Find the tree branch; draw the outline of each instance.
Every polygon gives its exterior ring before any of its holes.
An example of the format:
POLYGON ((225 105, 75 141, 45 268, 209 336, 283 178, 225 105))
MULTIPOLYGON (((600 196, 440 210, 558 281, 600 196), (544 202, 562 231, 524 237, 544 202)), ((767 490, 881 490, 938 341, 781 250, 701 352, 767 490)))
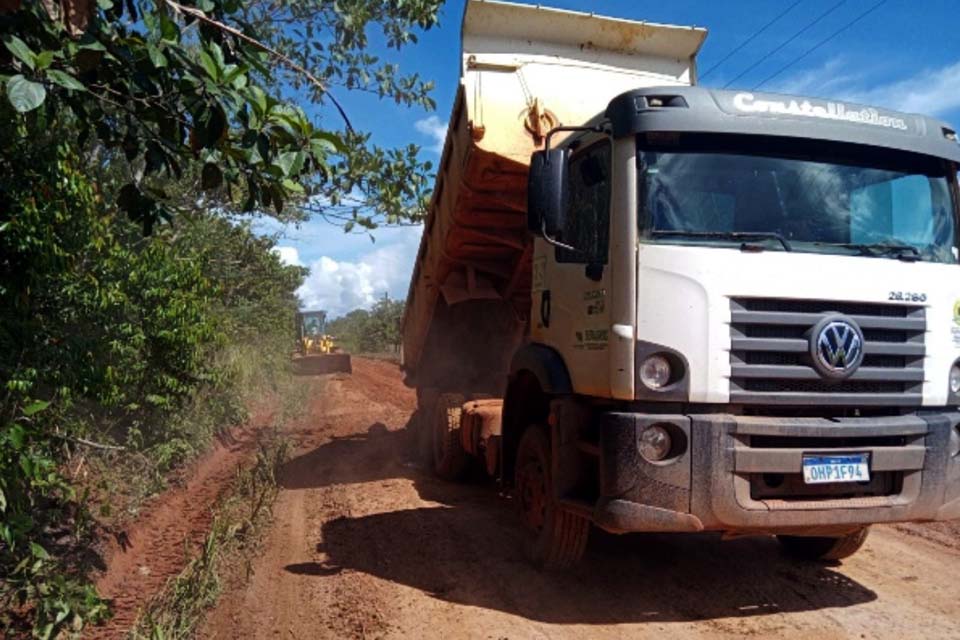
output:
POLYGON ((66 441, 96 449, 120 451, 126 450, 125 446, 112 445, 99 443, 82 438, 68 436, 60 434, 54 434, 54 436, 66 441))
POLYGON ((305 68, 299 65, 282 53, 230 26, 208 17, 199 9, 184 6, 173 0, 163 0, 170 7, 178 14, 188 14, 199 20, 224 31, 268 53, 293 70, 301 74, 318 87, 332 102, 343 119, 349 131, 354 132, 352 125, 344 109, 337 99, 330 93, 325 85, 305 68))

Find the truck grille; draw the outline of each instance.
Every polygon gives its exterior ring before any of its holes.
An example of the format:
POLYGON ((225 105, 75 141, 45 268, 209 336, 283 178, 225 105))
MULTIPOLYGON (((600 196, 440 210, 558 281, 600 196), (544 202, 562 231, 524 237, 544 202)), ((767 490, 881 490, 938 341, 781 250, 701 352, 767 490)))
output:
POLYGON ((924 377, 925 333, 926 329, 925 310, 923 306, 828 301, 755 298, 732 298, 731 303, 731 402, 740 404, 807 405, 829 402, 832 406, 915 406, 921 403, 924 377), (809 333, 824 316, 838 313, 851 317, 860 327, 864 336, 864 359, 860 368, 848 379, 838 382, 826 380, 811 366, 809 358, 809 333))
POLYGON ((837 421, 827 418, 794 418, 789 424, 770 422, 761 417, 738 417, 736 430, 730 443, 734 456, 734 469, 739 479, 739 499, 748 508, 773 510, 782 509, 848 508, 890 506, 911 501, 918 492, 926 457, 926 423, 915 417, 890 416, 870 419, 858 418, 837 421), (815 453, 866 453, 870 460, 870 481, 859 483, 805 484, 802 472, 803 456, 815 453))

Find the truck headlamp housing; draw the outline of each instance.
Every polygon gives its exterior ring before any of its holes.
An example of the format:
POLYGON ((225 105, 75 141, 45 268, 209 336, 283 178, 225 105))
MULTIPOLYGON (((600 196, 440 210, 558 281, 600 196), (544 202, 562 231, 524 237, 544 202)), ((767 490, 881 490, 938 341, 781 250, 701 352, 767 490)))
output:
POLYGON ((642 457, 650 462, 659 462, 667 458, 673 447, 671 436, 667 429, 660 425, 653 425, 648 427, 641 433, 639 441, 639 451, 642 457))
POLYGON ((688 364, 686 358, 679 352, 668 346, 637 340, 634 358, 634 367, 635 399, 658 402, 683 402, 688 400, 689 392, 688 364))
POLYGON ((639 370, 639 376, 642 383, 647 387, 654 390, 660 389, 666 386, 670 383, 672 374, 670 363, 664 356, 658 354, 647 357, 642 363, 639 370))

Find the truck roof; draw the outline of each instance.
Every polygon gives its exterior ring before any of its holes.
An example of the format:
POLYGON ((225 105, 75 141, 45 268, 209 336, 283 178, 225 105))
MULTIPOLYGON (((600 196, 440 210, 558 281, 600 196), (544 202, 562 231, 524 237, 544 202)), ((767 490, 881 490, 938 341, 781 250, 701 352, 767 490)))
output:
POLYGON ((691 86, 669 86, 637 89, 620 94, 609 103, 606 114, 615 137, 648 131, 664 131, 686 133, 731 134, 810 139, 873 146, 928 155, 960 163, 960 146, 955 129, 946 123, 923 115, 904 113, 842 101, 781 94, 718 90, 691 86))

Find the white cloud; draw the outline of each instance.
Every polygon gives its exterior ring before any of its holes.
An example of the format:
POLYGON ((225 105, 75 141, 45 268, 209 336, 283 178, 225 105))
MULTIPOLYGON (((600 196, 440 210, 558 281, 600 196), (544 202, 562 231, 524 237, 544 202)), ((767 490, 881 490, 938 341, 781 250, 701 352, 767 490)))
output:
POLYGON ((435 115, 430 115, 429 117, 415 121, 414 126, 417 131, 433 140, 433 144, 426 148, 438 154, 442 153, 444 143, 447 131, 447 124, 435 115))
POLYGON ((284 246, 275 246, 272 250, 279 258, 282 263, 289 266, 303 266, 300 257, 298 249, 296 247, 284 246))
POLYGON ((873 87, 859 91, 855 94, 858 101, 870 104, 876 104, 907 112, 940 115, 960 108, 960 61, 938 69, 926 69, 911 77, 885 85, 873 87))
POLYGON ((357 308, 367 308, 385 293, 396 299, 403 299, 406 294, 422 231, 422 227, 410 227, 393 236, 392 241, 350 260, 340 260, 324 255, 310 263, 310 273, 298 293, 303 309, 324 309, 334 318, 357 308))
POLYGON ((851 86, 864 84, 865 76, 861 68, 852 64, 844 57, 837 57, 829 60, 819 67, 802 71, 777 82, 765 89, 760 89, 790 94, 829 97, 844 99, 851 86), (855 68, 854 74, 848 71, 855 68))
POLYGON ((939 68, 925 69, 909 77, 882 83, 874 82, 875 72, 868 70, 856 73, 857 65, 842 58, 834 58, 818 68, 799 73, 776 84, 774 90, 786 93, 815 95, 888 108, 900 111, 933 115, 941 115, 960 109, 960 61, 939 68))

